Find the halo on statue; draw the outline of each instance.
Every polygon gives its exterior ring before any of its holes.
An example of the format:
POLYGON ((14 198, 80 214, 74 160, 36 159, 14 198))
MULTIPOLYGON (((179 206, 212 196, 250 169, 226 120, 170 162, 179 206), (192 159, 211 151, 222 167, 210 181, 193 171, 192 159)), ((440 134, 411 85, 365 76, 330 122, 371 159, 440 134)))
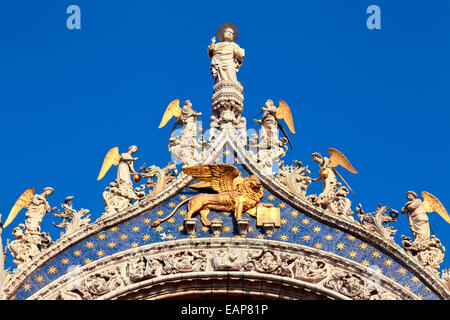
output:
POLYGON ((234 36, 232 41, 234 42, 237 40, 238 36, 238 30, 236 26, 234 24, 230 23, 225 23, 219 28, 218 33, 218 38, 220 42, 222 42, 224 41, 223 37, 223 33, 226 28, 230 28, 233 29, 234 33, 234 36))

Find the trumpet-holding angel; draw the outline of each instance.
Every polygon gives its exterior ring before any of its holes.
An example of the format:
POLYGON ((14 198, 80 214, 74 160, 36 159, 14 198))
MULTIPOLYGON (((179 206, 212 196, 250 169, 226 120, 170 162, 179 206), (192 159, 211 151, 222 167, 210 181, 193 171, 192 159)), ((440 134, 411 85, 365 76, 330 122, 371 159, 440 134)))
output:
POLYGON ((271 99, 268 99, 262 109, 264 112, 263 116, 261 120, 254 119, 255 123, 261 124, 261 134, 260 141, 267 141, 268 147, 278 144, 278 139, 277 128, 279 128, 283 133, 292 147, 291 143, 287 134, 285 130, 281 124, 279 120, 283 119, 286 123, 291 133, 295 134, 295 130, 293 121, 293 117, 290 109, 288 105, 284 101, 280 100, 277 108, 271 99))
POLYGON ((241 48, 235 42, 237 38, 238 34, 237 28, 231 24, 223 24, 218 32, 218 37, 221 42, 217 43, 215 37, 211 37, 211 43, 207 48, 208 57, 212 59, 211 64, 211 72, 214 78, 216 84, 222 81, 227 81, 238 82, 237 79, 236 74, 239 70, 242 64, 245 54, 245 50, 241 48))
POLYGON ((447 211, 440 201, 433 195, 427 192, 422 192, 423 201, 419 199, 416 193, 412 191, 408 191, 406 195, 407 199, 409 200, 401 210, 401 212, 407 215, 411 231, 415 239, 414 240, 415 243, 431 239, 430 238, 430 229, 428 213, 436 212, 448 223, 450 223, 450 217, 447 211))
POLYGON ((312 160, 318 163, 319 167, 319 177, 311 180, 312 182, 323 181, 323 190, 319 197, 319 203, 327 204, 327 199, 333 197, 338 190, 340 185, 337 180, 336 175, 340 177, 352 192, 353 191, 348 184, 335 168, 340 165, 349 171, 354 174, 358 173, 353 167, 348 160, 340 151, 336 149, 331 148, 327 150, 329 151, 330 157, 324 157, 319 153, 312 153, 312 160))

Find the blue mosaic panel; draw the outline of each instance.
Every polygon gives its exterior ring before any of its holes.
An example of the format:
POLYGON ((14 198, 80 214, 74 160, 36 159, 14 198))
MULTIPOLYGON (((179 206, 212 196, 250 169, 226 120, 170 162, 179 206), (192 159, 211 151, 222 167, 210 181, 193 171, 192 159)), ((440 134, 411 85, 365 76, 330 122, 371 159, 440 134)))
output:
MULTIPOLYGON (((151 211, 139 217, 100 233, 93 235, 62 253, 47 263, 33 274, 30 279, 20 287, 13 298, 18 299, 26 299, 38 290, 67 273, 72 266, 79 265, 84 265, 109 255, 133 248, 156 242, 187 238, 189 237, 184 229, 184 217, 187 211, 187 203, 180 207, 173 217, 155 228, 151 227, 152 222, 167 215, 182 201, 198 193, 186 188, 168 201, 151 211)), ((438 297, 410 272, 387 255, 361 240, 351 235, 316 221, 295 209, 275 196, 265 189, 262 202, 269 203, 280 208, 281 216, 281 227, 275 231, 271 239, 286 242, 299 244, 330 252, 349 259, 376 270, 412 291, 423 299, 438 299, 438 297)), ((221 213, 212 211, 207 218, 211 221, 217 219, 222 220, 224 225, 221 237, 239 237, 235 221, 232 213, 221 213)), ((256 219, 250 218, 250 227, 247 237, 262 239, 267 238, 262 229, 256 226, 256 219)), ((198 220, 197 238, 212 237, 211 229, 202 225, 197 214, 198 220)), ((244 176, 248 175, 241 165, 236 165, 244 176)))

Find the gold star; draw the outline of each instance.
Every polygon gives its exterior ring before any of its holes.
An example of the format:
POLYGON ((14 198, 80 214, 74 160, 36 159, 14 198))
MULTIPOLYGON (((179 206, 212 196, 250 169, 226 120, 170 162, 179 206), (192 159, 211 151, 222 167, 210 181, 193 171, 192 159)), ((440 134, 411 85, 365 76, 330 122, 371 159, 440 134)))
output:
POLYGON ((110 229, 112 232, 116 232, 118 229, 118 227, 113 227, 110 229))
POLYGON ((365 259, 361 261, 362 264, 367 267, 369 264, 370 266, 370 262, 366 259, 365 259))
POLYGON ((127 240, 128 239, 128 235, 126 234, 121 234, 120 239, 121 240, 127 240))
POLYGON ((408 290, 410 290, 410 286, 406 285, 403 287, 408 290))
POLYGON ((183 231, 184 230, 184 226, 180 225, 178 227, 178 231, 183 231))
POLYGON ((104 254, 103 250, 98 250, 96 253, 97 256, 102 257, 104 254))
POLYGON ((395 277, 391 276, 390 279, 395 282, 396 282, 396 281, 395 277))
POLYGON ((394 262, 390 259, 388 259, 384 261, 384 264, 387 266, 391 266, 393 263, 394 262))
POLYGON ((276 198, 272 195, 269 195, 268 197, 269 198, 267 199, 271 201, 275 199, 276 198))
POLYGON ((230 153, 230 151, 228 150, 226 150, 222 153, 225 155, 229 155, 230 153))
POLYGON ((134 248, 138 247, 138 243, 134 242, 131 244, 132 249, 133 248, 134 248))
POLYGON ((106 235, 102 233, 98 234, 97 238, 100 240, 102 240, 106 238, 106 235))
POLYGON ((320 249, 322 249, 322 244, 320 243, 316 243, 315 246, 315 248, 320 249))
POLYGON ((253 232, 253 227, 249 226, 248 228, 248 232, 253 232))
POLYGON ((112 241, 109 243, 108 242, 108 247, 113 248, 117 246, 116 242, 112 241))
POLYGON ((239 160, 236 156, 234 159, 234 163, 239 163, 239 160))
POLYGON ((381 255, 379 252, 375 251, 373 252, 372 253, 372 257, 377 258, 379 258, 381 255))
POLYGON ((44 279, 42 275, 39 275, 35 277, 35 280, 40 283, 40 281, 41 283, 44 279))
POLYGON ((303 240, 307 242, 311 240, 311 236, 309 235, 304 235, 302 238, 303 240))
POLYGON ((57 272, 57 268, 53 266, 50 266, 48 269, 48 273, 51 274, 53 274, 57 272))
POLYGON ((348 240, 353 241, 357 238, 353 237, 355 236, 349 235, 347 237, 348 240))
POLYGON ((360 246, 361 249, 363 250, 367 249, 367 246, 369 246, 365 243, 361 243, 360 246))
POLYGON ((167 205, 171 208, 173 208, 177 205, 173 202, 171 202, 167 205))
POLYGON ((161 232, 163 229, 164 228, 160 225, 155 228, 155 229, 157 232, 161 232))
POLYGON ((188 212, 185 210, 180 210, 179 213, 180 215, 184 215, 188 212))
POLYGON ((85 246, 87 248, 93 248, 94 247, 94 243, 91 241, 90 241, 86 243, 85 246))
POLYGON ((231 228, 229 226, 225 226, 223 229, 224 232, 230 232, 231 228))
POLYGON ((158 210, 156 213, 157 215, 162 216, 164 213, 164 211, 162 210, 158 210))
POLYGON ((166 238, 169 239, 173 239, 173 234, 170 234, 170 233, 166 235, 166 238))
POLYGON ((279 204, 280 209, 281 208, 285 208, 286 206, 286 204, 282 202, 280 203, 279 204))
POLYGON ((291 232, 295 233, 299 232, 299 228, 296 226, 292 227, 291 228, 291 232))
POLYGON ((143 235, 143 240, 145 240, 145 241, 150 239, 150 235, 146 234, 143 235))
POLYGON ((82 252, 81 251, 77 249, 77 250, 73 252, 73 255, 77 257, 78 257, 82 255, 82 252))
POLYGON ((311 222, 309 220, 305 218, 305 219, 302 220, 302 223, 305 225, 307 225, 311 222))
POLYGON ((406 269, 404 268, 399 268, 397 271, 399 274, 404 275, 407 273, 406 269))
POLYGON ((146 225, 150 224, 151 220, 150 218, 145 218, 143 221, 144 224, 146 225))
POLYGON ((188 197, 185 195, 180 195, 179 198, 180 200, 184 200, 188 197))
POLYGON ((312 230, 316 233, 322 232, 320 231, 322 230, 321 227, 317 226, 312 230))
POLYGON ((337 249, 341 250, 345 248, 345 244, 343 243, 338 243, 336 247, 337 247, 337 249))
POLYGON ((24 292, 25 290, 26 292, 30 290, 31 289, 31 285, 30 284, 26 284, 22 287, 24 288, 24 292))
POLYGON ((88 258, 84 259, 84 264, 88 264, 88 263, 92 262, 92 260, 88 258))
POLYGON ((226 216, 230 216, 232 214, 229 212, 224 212, 222 213, 226 216))
POLYGON ((204 226, 200 229, 204 232, 208 232, 209 230, 209 228, 205 226, 204 226))
POLYGON ((289 240, 288 239, 288 236, 284 234, 280 236, 280 240, 285 241, 289 240))
POLYGON ((258 234, 257 237, 259 239, 264 239, 264 235, 262 234, 258 234))
POLYGON ((133 226, 132 228, 132 232, 139 232, 140 231, 140 227, 136 226, 133 226))
POLYGON ((411 278, 412 281, 416 283, 419 282, 419 281, 418 277, 415 276, 411 278))
POLYGON ((349 257, 354 258, 357 256, 357 252, 356 251, 353 251, 349 252, 348 256, 349 254, 349 257))
POLYGON ((61 262, 63 265, 68 264, 70 260, 67 258, 63 258, 62 257, 61 262))
POLYGON ((329 234, 327 234, 324 238, 328 241, 334 240, 333 239, 333 235, 329 234))
POLYGON ((172 217, 173 218, 169 218, 167 221, 170 223, 174 223, 175 221, 176 220, 172 217))
POLYGON ((287 224, 288 220, 287 222, 287 219, 283 218, 280 220, 281 224, 287 224))
POLYGON ((297 217, 299 213, 296 211, 291 211, 291 215, 294 217, 297 217))

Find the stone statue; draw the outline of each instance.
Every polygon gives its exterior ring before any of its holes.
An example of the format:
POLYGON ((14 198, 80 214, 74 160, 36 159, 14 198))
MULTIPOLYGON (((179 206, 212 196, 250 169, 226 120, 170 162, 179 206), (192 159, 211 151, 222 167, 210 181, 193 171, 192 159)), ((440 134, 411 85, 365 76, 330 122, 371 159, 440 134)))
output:
POLYGON ((242 64, 245 54, 245 50, 239 47, 239 45, 234 42, 237 37, 237 29, 233 29, 234 26, 231 24, 220 29, 218 34, 220 42, 216 44, 216 38, 213 37, 207 51, 208 57, 212 59, 211 64, 211 71, 216 84, 222 81, 226 81, 237 82, 236 72, 238 72, 242 64))
POLYGON ((35 194, 31 200, 30 204, 28 205, 28 209, 25 215, 25 229, 27 233, 31 233, 40 234, 41 228, 41 223, 43 218, 46 213, 51 211, 51 208, 46 198, 54 192, 54 188, 48 187, 43 190, 42 194, 35 194))
POLYGON ((339 151, 330 147, 329 152, 331 157, 324 157, 319 153, 312 153, 312 160, 318 163, 319 167, 319 177, 315 179, 312 179, 312 183, 321 180, 322 180, 323 184, 323 192, 319 195, 317 200, 318 204, 328 206, 331 202, 334 197, 340 186, 338 183, 336 176, 337 175, 341 178, 351 191, 351 189, 346 182, 340 175, 335 168, 339 165, 345 168, 352 173, 356 174, 357 172, 350 163, 344 155, 339 151))
POLYGON ((439 271, 440 265, 443 261, 445 253, 445 248, 440 241, 435 235, 431 235, 429 221, 427 213, 436 212, 445 220, 450 224, 450 216, 440 201, 434 196, 427 192, 422 192, 423 201, 419 199, 416 193, 412 191, 408 191, 406 196, 409 201, 405 205, 401 210, 401 213, 406 214, 408 218, 410 227, 414 240, 409 237, 402 236, 402 246, 408 253, 417 258, 418 261, 437 276, 439 277, 439 271))
POLYGON ((353 212, 351 208, 351 201, 347 198, 349 191, 346 187, 342 186, 337 191, 334 198, 331 200, 330 204, 326 207, 325 212, 340 216, 349 220, 353 221, 353 212))

